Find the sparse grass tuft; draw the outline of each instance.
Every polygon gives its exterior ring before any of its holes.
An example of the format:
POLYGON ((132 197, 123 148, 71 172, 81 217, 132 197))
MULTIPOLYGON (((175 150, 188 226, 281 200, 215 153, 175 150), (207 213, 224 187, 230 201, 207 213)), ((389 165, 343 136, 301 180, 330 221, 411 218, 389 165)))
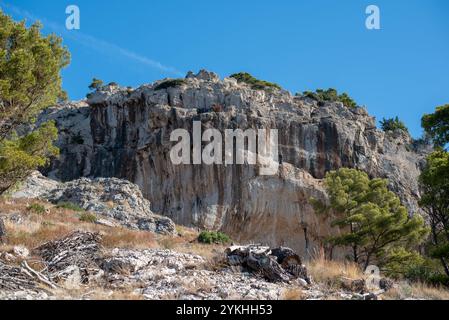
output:
POLYGON ((70 202, 61 202, 57 204, 57 208, 62 209, 63 209, 80 212, 86 211, 78 205, 70 202))
POLYGON ((304 300, 305 298, 305 296, 302 290, 298 288, 289 288, 284 291, 282 295, 282 300, 304 300))
POLYGON ((31 211, 37 214, 45 214, 47 210, 46 209, 44 205, 38 203, 34 203, 30 205, 27 208, 28 211, 31 211))
POLYGON ((95 223, 97 222, 97 218, 95 214, 88 212, 83 212, 80 216, 79 220, 83 222, 90 223, 95 223))
POLYGON ((83 222, 92 223, 96 223, 97 221, 97 216, 94 214, 90 212, 82 212, 80 216, 80 221, 83 222))

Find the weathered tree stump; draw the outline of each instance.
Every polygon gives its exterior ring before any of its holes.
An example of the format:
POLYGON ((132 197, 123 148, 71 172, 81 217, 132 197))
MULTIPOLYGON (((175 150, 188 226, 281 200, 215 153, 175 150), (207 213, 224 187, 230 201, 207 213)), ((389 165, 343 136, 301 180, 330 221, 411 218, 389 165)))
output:
POLYGON ((302 265, 301 259, 292 249, 283 247, 272 249, 268 247, 253 245, 247 246, 237 246, 229 247, 226 251, 229 265, 233 266, 240 265, 243 267, 256 274, 260 274, 269 281, 276 282, 281 282, 299 278, 303 279, 310 284, 310 281, 305 266, 302 265))

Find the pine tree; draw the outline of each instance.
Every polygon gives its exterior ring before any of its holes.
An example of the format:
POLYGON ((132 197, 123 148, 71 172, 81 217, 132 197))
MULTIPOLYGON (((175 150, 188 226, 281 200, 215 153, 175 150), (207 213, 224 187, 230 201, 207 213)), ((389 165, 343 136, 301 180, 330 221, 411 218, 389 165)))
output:
POLYGON ((51 143, 56 139, 57 135, 54 123, 48 123, 26 136, 18 137, 16 132, 19 127, 33 122, 37 114, 43 109, 55 103, 59 98, 64 99, 65 94, 61 87, 61 69, 68 65, 70 57, 66 48, 62 46, 62 40, 54 35, 43 36, 40 31, 42 26, 37 22, 27 29, 25 22, 15 22, 0 10, 0 194, 16 182, 24 177, 32 170, 47 163, 48 157, 56 155, 58 150, 51 143))
POLYGON ((443 147, 449 143, 449 104, 437 107, 433 114, 427 114, 422 117, 422 126, 425 130, 433 139, 436 146, 443 147))
POLYGON ((92 90, 97 90, 101 88, 104 84, 104 83, 101 79, 93 78, 92 82, 89 86, 89 89, 92 90))
POLYGON ((329 213, 331 208, 339 216, 331 224, 341 230, 340 235, 329 238, 331 244, 351 248, 353 262, 362 264, 365 269, 373 260, 380 266, 387 264, 392 256, 393 249, 400 247, 408 249, 423 241, 428 232, 425 226, 423 218, 419 216, 409 217, 406 208, 402 206, 398 197, 392 192, 388 190, 388 181, 383 179, 370 179, 366 173, 353 169, 342 168, 328 173, 325 179, 325 185, 329 196, 330 204, 325 211, 329 213))
POLYGON ((440 260, 446 274, 449 276, 449 153, 442 150, 437 150, 430 155, 427 159, 427 164, 420 177, 420 184, 422 191, 422 195, 420 204, 428 215, 431 228, 431 238, 433 246, 432 256, 440 260))

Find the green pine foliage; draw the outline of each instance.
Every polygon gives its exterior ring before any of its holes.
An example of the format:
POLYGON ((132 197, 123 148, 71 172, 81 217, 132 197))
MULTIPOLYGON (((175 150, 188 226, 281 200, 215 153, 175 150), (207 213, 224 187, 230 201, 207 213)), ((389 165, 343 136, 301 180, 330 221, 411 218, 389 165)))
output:
POLYGON ((156 91, 170 88, 174 87, 178 87, 183 85, 187 82, 183 79, 168 79, 170 80, 166 80, 158 84, 154 89, 156 91))
POLYGON ((309 98, 314 100, 320 103, 329 102, 340 102, 347 107, 352 108, 357 108, 357 103, 346 93, 338 94, 338 91, 332 88, 326 90, 318 89, 314 92, 310 91, 305 91, 302 95, 309 98))
POLYGON ((95 78, 93 78, 93 79, 90 85, 89 84, 89 89, 92 90, 97 90, 101 89, 104 85, 104 84, 103 80, 95 78))
POLYGON ((15 133, 19 127, 34 121, 37 114, 43 109, 68 97, 61 87, 61 69, 68 65, 70 56, 61 39, 54 35, 43 36, 40 31, 42 26, 37 22, 28 28, 24 22, 15 22, 0 10, 0 194, 16 183, 24 178, 33 170, 47 164, 50 157, 57 156, 58 150, 51 144, 57 139, 57 130, 53 121, 42 125, 33 132, 25 136, 19 136, 15 133))
POLYGON ((278 90, 282 89, 281 88, 278 84, 262 80, 260 80, 254 77, 250 74, 245 72, 241 72, 239 73, 233 74, 229 77, 236 79, 238 83, 245 83, 249 85, 252 89, 257 90, 265 90, 270 91, 274 89, 278 90))
POLYGON ((18 182, 24 179, 29 173, 37 168, 42 167, 48 164, 50 159, 59 155, 59 149, 52 144, 57 138, 57 129, 54 122, 50 121, 41 125, 41 127, 29 134, 22 137, 19 137, 14 134, 10 139, 6 139, 0 142, 0 194, 8 189, 18 182))
POLYGON ((423 219, 419 216, 409 217, 407 210, 402 206, 398 197, 392 192, 387 189, 388 181, 383 179, 370 179, 366 173, 353 169, 342 168, 337 171, 330 172, 326 175, 325 182, 326 189, 331 203, 324 211, 329 213, 331 209, 338 214, 331 224, 340 229, 339 235, 329 238, 329 242, 336 246, 350 247, 353 261, 361 264, 366 268, 370 263, 374 262, 380 267, 386 266, 396 254, 394 250, 398 248, 409 250, 424 240, 428 233, 423 219))
POLYGON ((409 132, 408 129, 404 123, 396 116, 397 117, 385 119, 384 117, 382 121, 380 121, 381 129, 385 132, 392 131, 401 130, 407 133, 409 132))
POLYGON ((62 40, 54 35, 43 36, 40 31, 42 26, 37 22, 27 29, 25 22, 15 22, 0 10, 0 130, 0 140, 3 140, 11 135, 18 125, 30 121, 43 109, 55 103, 62 95, 60 70, 69 64, 70 56, 66 48, 62 46, 62 40))
POLYGON ((431 253, 432 257, 439 260, 447 276, 449 276, 449 152, 439 149, 428 156, 426 165, 420 177, 420 185, 422 192, 420 203, 421 206, 429 216, 429 220, 432 231, 431 236, 431 242, 432 246, 431 253))
POLYGON ((208 244, 225 244, 230 242, 231 240, 229 236, 224 233, 220 232, 210 231, 202 231, 198 237, 198 241, 201 243, 208 244))
POLYGON ((437 107, 433 114, 427 114, 422 117, 422 126, 426 132, 433 140, 436 146, 443 147, 449 143, 449 104, 437 107))

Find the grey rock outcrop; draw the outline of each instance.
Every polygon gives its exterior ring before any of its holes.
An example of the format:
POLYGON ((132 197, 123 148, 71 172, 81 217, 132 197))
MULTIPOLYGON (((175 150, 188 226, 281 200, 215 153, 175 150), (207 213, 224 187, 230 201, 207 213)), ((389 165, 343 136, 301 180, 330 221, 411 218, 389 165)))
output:
POLYGON ((12 198, 38 198, 46 200, 55 204, 64 203, 72 203, 77 205, 83 209, 99 215, 98 222, 103 224, 116 226, 120 225, 132 229, 138 229, 163 234, 175 234, 175 226, 172 220, 168 218, 154 214, 150 209, 151 205, 149 201, 143 197, 139 187, 127 181, 115 178, 103 178, 91 179, 83 178, 65 183, 60 183, 44 177, 39 172, 33 172, 29 178, 25 181, 21 187, 12 194, 12 198))
POLYGON ((419 212, 417 201, 419 194, 417 179, 425 154, 425 148, 416 147, 410 137, 394 133, 385 133, 377 129, 375 121, 363 108, 348 108, 340 103, 318 103, 307 98, 294 96, 283 90, 253 90, 247 85, 228 78, 221 80, 213 73, 202 71, 197 75, 189 73, 185 80, 175 86, 155 91, 161 81, 132 90, 116 87, 107 87, 90 95, 87 101, 54 107, 45 112, 38 121, 54 119, 61 133, 58 143, 62 155, 45 174, 66 181, 86 177, 115 177, 128 180, 138 185, 144 195, 151 203, 153 212, 169 217, 179 224, 226 231, 237 241, 255 241, 270 245, 285 245, 291 247, 304 257, 321 246, 323 238, 335 231, 323 217, 316 215, 309 201, 310 197, 326 200, 321 181, 327 171, 343 167, 357 168, 365 171, 372 177, 389 178, 391 189, 396 192, 412 214, 419 212), (173 165, 168 156, 173 143, 169 141, 171 131, 182 128, 192 131, 192 121, 201 121, 203 129, 216 128, 222 132, 226 129, 269 128, 279 129, 279 153, 283 157, 279 172, 276 176, 260 176, 256 166, 244 165, 225 166, 221 165, 173 165))

